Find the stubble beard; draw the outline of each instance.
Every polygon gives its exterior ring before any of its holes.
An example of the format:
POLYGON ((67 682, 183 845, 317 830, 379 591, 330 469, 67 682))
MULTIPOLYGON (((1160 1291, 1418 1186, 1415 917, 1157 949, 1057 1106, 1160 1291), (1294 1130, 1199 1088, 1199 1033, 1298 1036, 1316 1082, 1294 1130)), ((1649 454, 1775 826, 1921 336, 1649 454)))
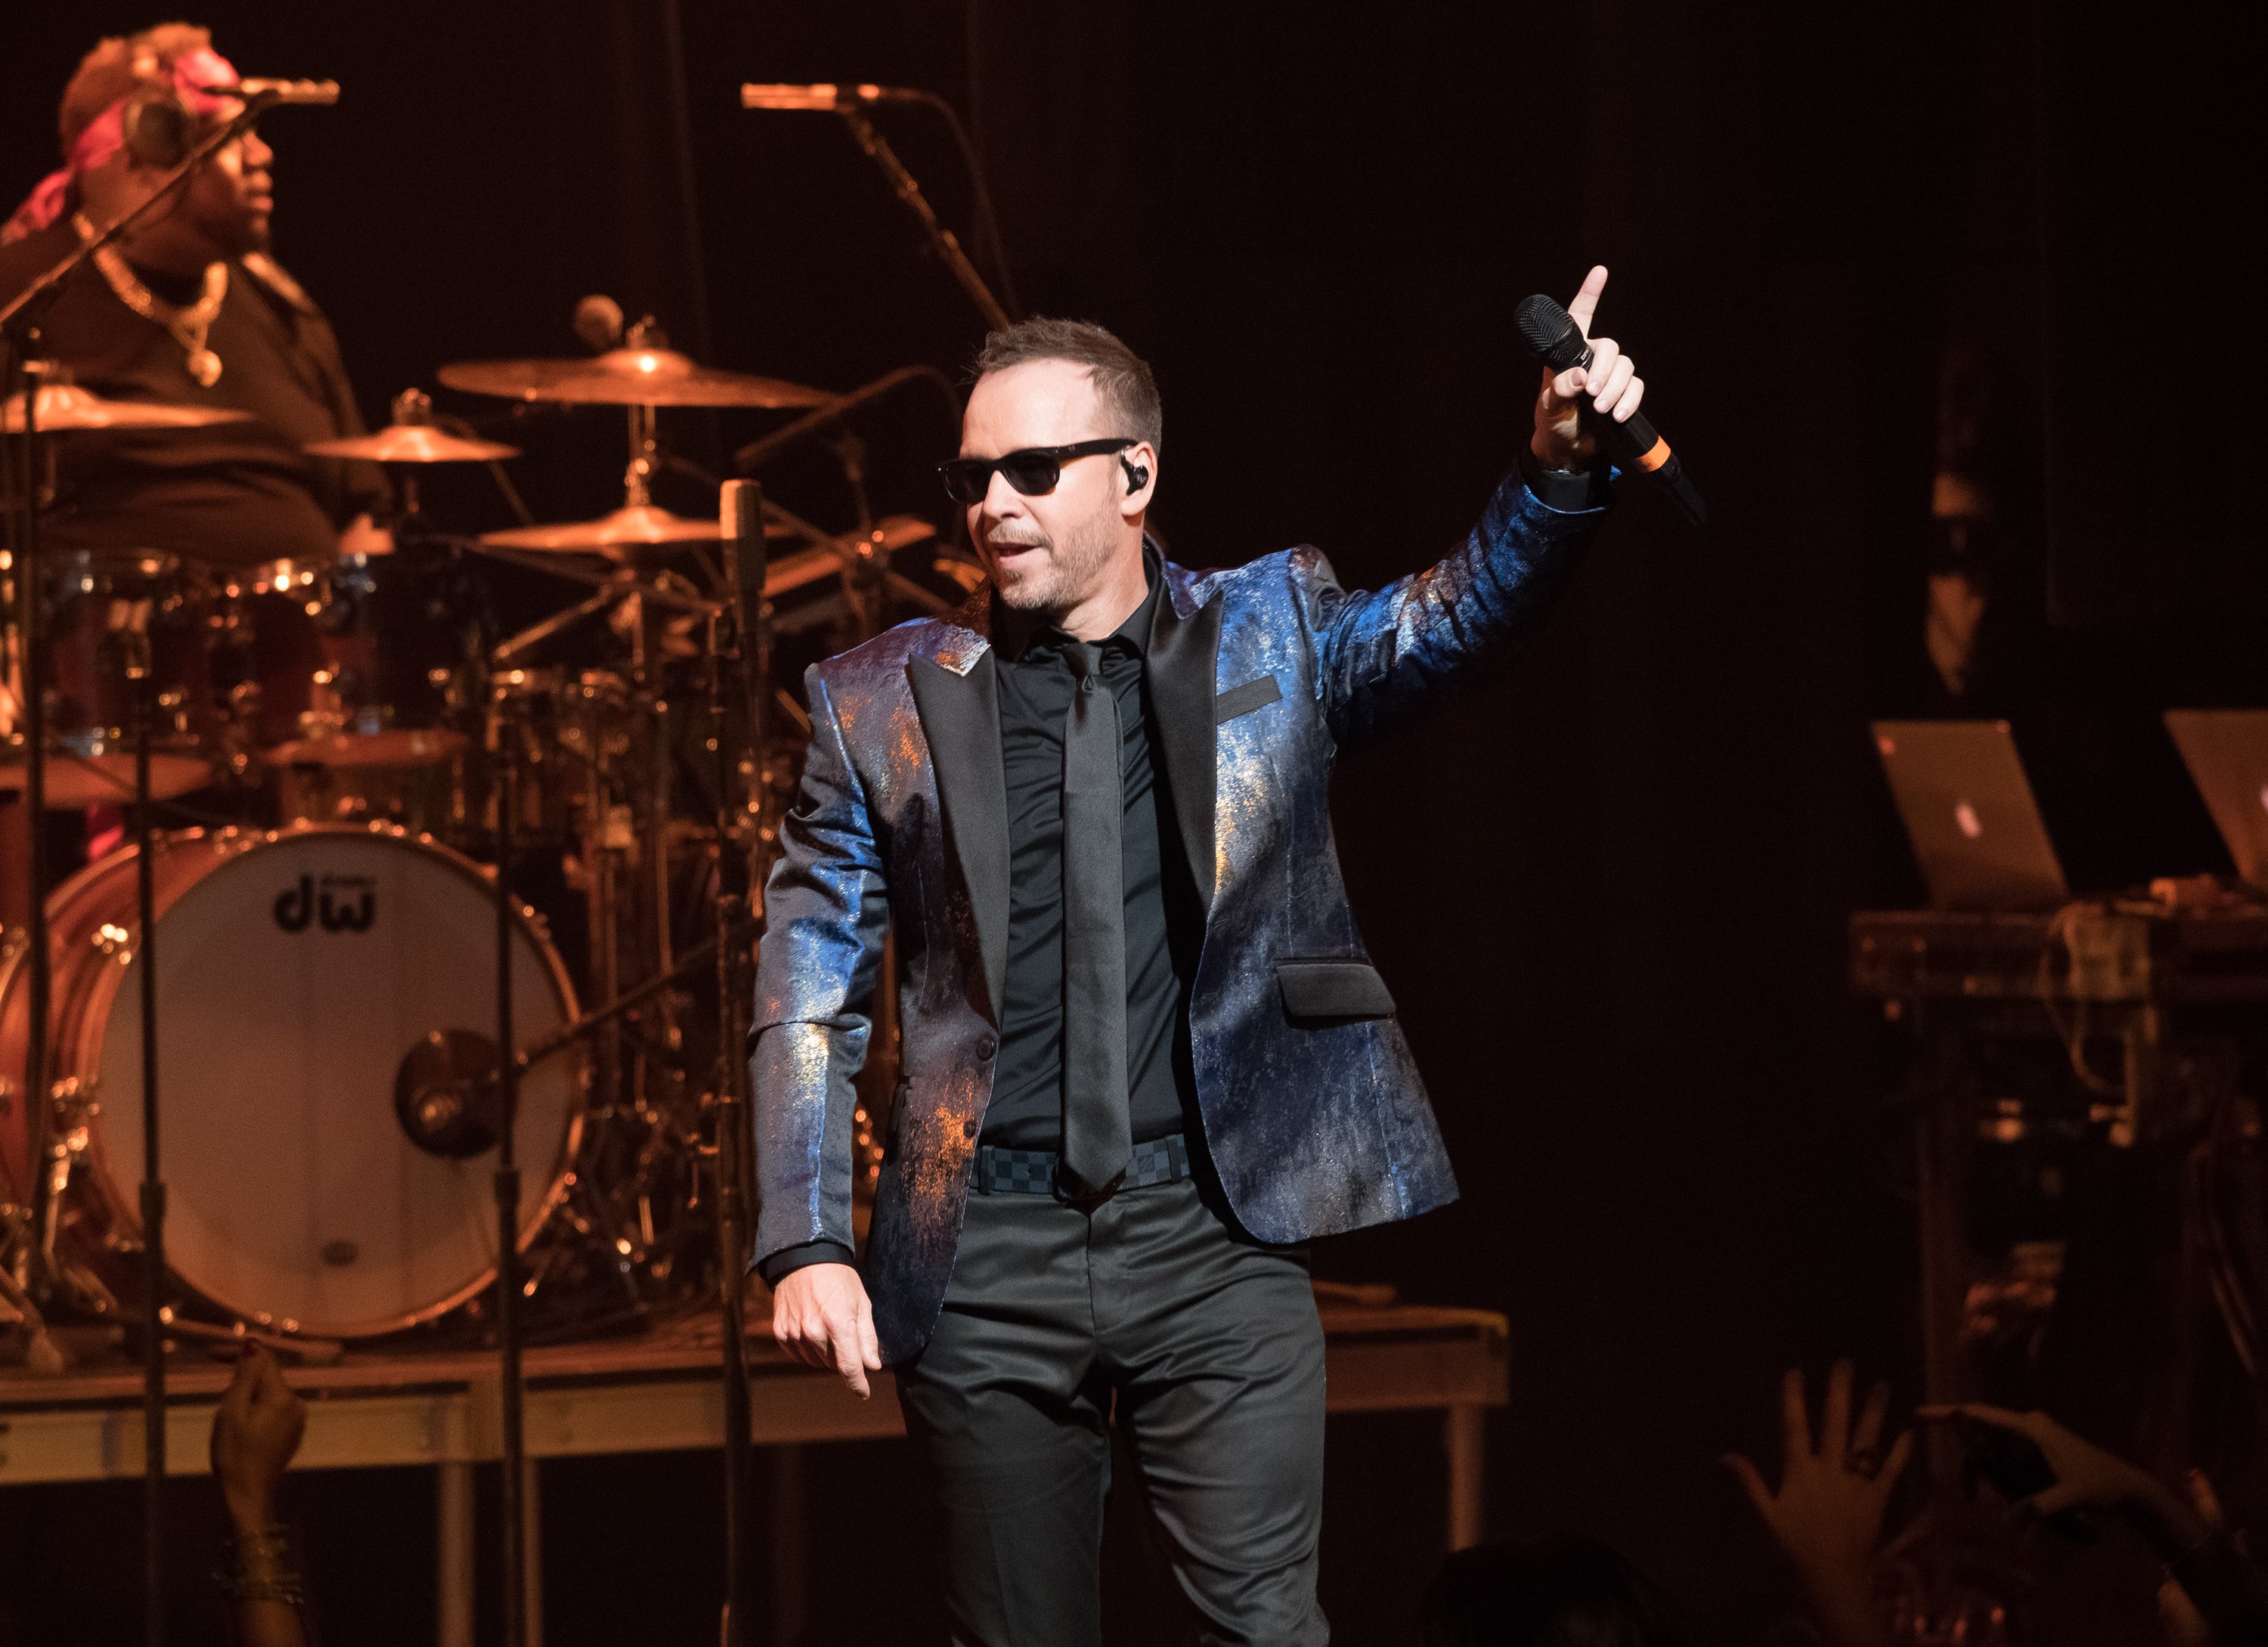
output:
POLYGON ((996 570, 994 581, 1003 604, 1015 611, 1059 615, 1076 607, 1100 581, 1111 556, 1113 539, 1109 520, 1086 521, 1068 535, 1029 544, 1012 540, 998 543, 996 548, 1018 549, 1043 546, 1047 552, 1044 565, 1015 577, 996 570))

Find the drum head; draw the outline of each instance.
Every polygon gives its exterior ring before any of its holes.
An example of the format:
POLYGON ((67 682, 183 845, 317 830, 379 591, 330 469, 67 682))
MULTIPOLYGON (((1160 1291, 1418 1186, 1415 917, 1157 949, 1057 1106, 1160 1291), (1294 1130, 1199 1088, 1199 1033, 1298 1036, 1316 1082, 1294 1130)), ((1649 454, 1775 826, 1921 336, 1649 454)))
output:
MULTIPOLYGON (((495 910, 488 884, 471 864, 441 849, 391 834, 323 827, 286 835, 245 849, 189 887, 157 921, 159 1079, 168 1265, 185 1282, 236 1313, 313 1335, 357 1336, 407 1327, 460 1302, 489 1280, 497 1259, 493 1144, 468 1155, 413 1141, 397 1103, 398 1077, 431 1063, 435 1036, 488 1048, 496 1036, 495 910)), ((100 1165, 116 1198, 130 1210, 143 1149, 139 953, 123 972, 100 1033, 100 1165)), ((572 1151, 579 1114, 579 1066, 565 1054, 531 1069, 521 1083, 516 1139, 523 1241, 541 1220, 572 1151)), ((553 951, 526 923, 514 923, 514 1033, 522 1047, 553 1035, 573 1013, 568 986, 553 951)))

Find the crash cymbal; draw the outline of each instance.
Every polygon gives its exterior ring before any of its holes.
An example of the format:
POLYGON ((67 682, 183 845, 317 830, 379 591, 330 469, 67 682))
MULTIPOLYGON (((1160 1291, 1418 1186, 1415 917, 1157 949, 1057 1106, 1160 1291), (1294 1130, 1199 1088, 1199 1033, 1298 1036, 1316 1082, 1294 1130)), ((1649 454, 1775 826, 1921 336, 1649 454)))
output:
POLYGON ((428 424, 396 424, 358 437, 336 438, 307 445, 302 449, 313 455, 387 463, 423 464, 497 460, 519 455, 519 449, 505 444, 460 437, 428 424))
POLYGON ((523 401, 632 406, 772 409, 820 406, 835 398, 824 392, 780 380, 701 367, 688 357, 670 349, 622 348, 586 359, 525 359, 457 363, 441 367, 438 375, 442 384, 459 390, 523 401))
MULTIPOLYGON (((236 409, 145 401, 105 400, 76 385, 49 384, 38 389, 34 414, 39 430, 48 433, 77 430, 141 430, 193 428, 248 420, 250 414, 236 409)), ((18 432, 23 425, 21 399, 11 396, 0 412, 0 428, 10 433, 18 432)))

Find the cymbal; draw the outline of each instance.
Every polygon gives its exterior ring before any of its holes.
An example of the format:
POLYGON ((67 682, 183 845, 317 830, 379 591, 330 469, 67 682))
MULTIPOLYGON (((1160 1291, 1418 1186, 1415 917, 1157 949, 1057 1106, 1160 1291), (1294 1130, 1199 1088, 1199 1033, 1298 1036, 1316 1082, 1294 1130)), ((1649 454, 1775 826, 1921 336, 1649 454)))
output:
POLYGON ((687 356, 669 349, 622 348, 585 359, 519 359, 451 364, 439 368, 439 381, 451 388, 511 399, 592 404, 774 409, 820 406, 836 398, 825 392, 781 380, 702 367, 687 356))
MULTIPOLYGON (((131 747, 117 742, 83 737, 51 748, 44 776, 44 800, 49 811, 77 810, 107 803, 131 803, 136 793, 135 759, 131 747)), ((163 801, 200 788, 214 781, 214 766, 192 740, 171 737, 154 739, 150 761, 151 798, 163 801)), ((0 795, 11 795, 24 789, 26 753, 20 735, 0 740, 0 795)))
MULTIPOLYGON (((41 432, 182 429, 249 420, 251 414, 235 409, 158 402, 105 400, 76 385, 49 384, 38 389, 33 414, 41 432)), ((0 429, 12 434, 22 430, 21 398, 11 396, 0 412, 0 429)))
POLYGON ((461 437, 431 425, 396 423, 359 437, 336 438, 306 445, 302 449, 313 455, 387 463, 440 463, 495 460, 519 456, 519 449, 505 444, 461 437))
POLYGON ((720 527, 715 518, 686 518, 654 505, 625 507, 593 520, 499 530, 481 534, 481 542, 497 547, 552 552, 606 554, 663 544, 718 540, 720 527))
POLYGON ((470 740, 461 732, 443 729, 414 729, 367 733, 342 733, 324 738, 298 739, 265 749, 263 755, 271 765, 314 766, 343 768, 385 768, 434 764, 446 761, 468 747, 470 740))

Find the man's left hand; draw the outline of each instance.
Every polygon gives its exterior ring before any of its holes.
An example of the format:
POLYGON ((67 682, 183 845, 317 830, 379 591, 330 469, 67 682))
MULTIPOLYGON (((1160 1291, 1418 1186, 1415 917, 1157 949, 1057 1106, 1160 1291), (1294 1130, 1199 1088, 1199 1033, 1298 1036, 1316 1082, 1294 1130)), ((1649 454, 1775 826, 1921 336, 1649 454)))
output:
POLYGON ((1596 437, 1583 428, 1581 413, 1587 407, 1617 422, 1625 421, 1638 410, 1645 389, 1632 361, 1611 338, 1597 336, 1592 330, 1594 314, 1609 275, 1605 266, 1594 266, 1566 308, 1589 343, 1592 358, 1588 367, 1572 367, 1555 375, 1545 367, 1535 409, 1531 452, 1544 467, 1561 470, 1587 468, 1596 452, 1596 437))

